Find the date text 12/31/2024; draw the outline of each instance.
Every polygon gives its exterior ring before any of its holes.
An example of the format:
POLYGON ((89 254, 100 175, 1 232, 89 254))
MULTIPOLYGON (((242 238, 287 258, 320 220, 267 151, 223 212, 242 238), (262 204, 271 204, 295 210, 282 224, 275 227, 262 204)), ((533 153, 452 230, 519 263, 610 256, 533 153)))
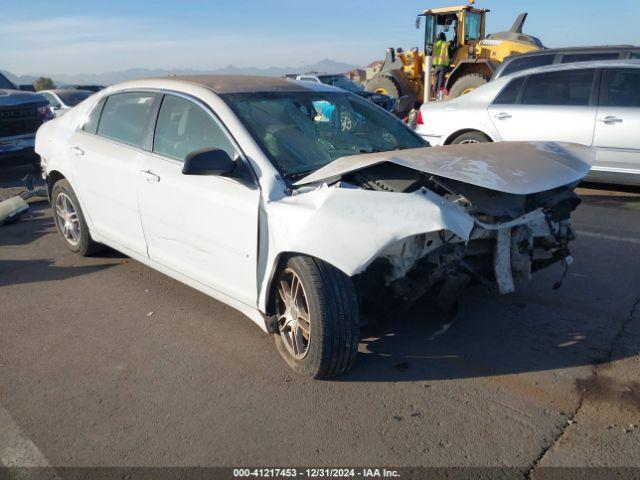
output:
POLYGON ((301 469, 291 468, 242 468, 233 470, 233 478, 247 478, 251 477, 262 478, 355 478, 359 477, 366 478, 400 478, 400 473, 396 470, 384 468, 363 468, 359 469, 351 468, 305 468, 301 469))

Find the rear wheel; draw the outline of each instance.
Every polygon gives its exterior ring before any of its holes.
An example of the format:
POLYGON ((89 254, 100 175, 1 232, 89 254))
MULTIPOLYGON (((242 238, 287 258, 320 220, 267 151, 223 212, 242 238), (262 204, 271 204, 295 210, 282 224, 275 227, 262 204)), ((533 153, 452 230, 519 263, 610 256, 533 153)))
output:
POLYGON ((451 144, 474 144, 491 142, 491 139, 481 132, 475 131, 464 133, 454 138, 451 142, 451 144))
POLYGON ((276 280, 274 304, 278 321, 279 332, 275 337, 277 349, 290 366, 298 372, 316 379, 330 378, 345 373, 355 361, 359 339, 359 317, 356 293, 351 279, 341 271, 320 260, 304 256, 296 256, 290 258, 276 280))
POLYGON ((51 202, 55 224, 65 243, 68 249, 82 256, 88 256, 100 249, 100 245, 93 241, 91 237, 83 214, 80 208, 79 202, 75 193, 66 179, 57 181, 52 189, 51 202))
POLYGON ((454 83, 449 92, 449 98, 456 98, 460 96, 464 95, 481 86, 487 83, 488 79, 484 76, 480 74, 468 74, 461 77, 454 83))

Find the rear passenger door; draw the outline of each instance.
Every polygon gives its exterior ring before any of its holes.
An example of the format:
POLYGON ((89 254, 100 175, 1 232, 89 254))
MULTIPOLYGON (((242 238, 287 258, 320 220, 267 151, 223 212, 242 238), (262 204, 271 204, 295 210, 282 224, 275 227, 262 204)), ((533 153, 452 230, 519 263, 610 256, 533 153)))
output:
POLYGON ((597 106, 596 91, 597 69, 573 69, 535 74, 511 81, 522 83, 507 86, 496 98, 489 108, 489 115, 503 141, 559 141, 572 142, 588 145, 592 144, 597 106), (517 97, 513 92, 517 89, 517 97))
POLYGON ((593 170, 597 171, 603 169, 618 174, 622 177, 629 174, 640 175, 640 68, 613 68, 604 70, 603 85, 598 109, 594 143, 598 150, 596 164, 593 170))
POLYGON ((73 135, 70 154, 74 156, 73 161, 76 179, 74 186, 77 190, 85 211, 90 218, 92 230, 112 243, 114 247, 146 256, 146 245, 140 220, 136 188, 137 174, 144 159, 144 146, 150 143, 150 130, 149 126, 158 96, 154 93, 144 92, 127 92, 110 95, 92 111, 86 123, 73 135))

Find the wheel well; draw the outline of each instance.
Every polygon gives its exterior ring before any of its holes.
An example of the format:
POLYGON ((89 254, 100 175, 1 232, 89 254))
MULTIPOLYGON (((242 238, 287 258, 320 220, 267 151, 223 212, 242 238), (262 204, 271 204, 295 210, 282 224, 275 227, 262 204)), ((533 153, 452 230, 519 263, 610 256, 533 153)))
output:
POLYGON ((486 136, 491 142, 495 142, 494 141, 491 136, 484 132, 477 129, 467 128, 469 129, 465 129, 459 130, 452 134, 448 137, 447 138, 443 144, 444 145, 450 145, 453 140, 459 136, 463 134, 473 132, 477 132, 481 134, 486 136))
POLYGON ((49 198, 50 200, 51 198, 52 190, 55 184, 56 183, 60 180, 65 179, 64 175, 63 175, 58 171, 55 170, 50 172, 49 173, 47 177, 47 187, 49 198))
POLYGON ((275 306, 274 302, 277 285, 276 280, 277 276, 287 263, 290 258, 296 256, 304 256, 317 259, 341 271, 341 269, 320 257, 295 251, 287 251, 283 252, 280 252, 274 261, 271 270, 264 279, 267 283, 267 287, 265 291, 266 296, 265 301, 265 313, 268 315, 275 315, 275 306))

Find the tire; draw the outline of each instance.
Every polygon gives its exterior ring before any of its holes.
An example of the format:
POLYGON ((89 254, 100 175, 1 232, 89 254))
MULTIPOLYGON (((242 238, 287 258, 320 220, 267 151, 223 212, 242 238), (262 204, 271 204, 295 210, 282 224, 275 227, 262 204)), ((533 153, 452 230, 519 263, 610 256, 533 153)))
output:
POLYGON ((487 83, 488 79, 484 76, 479 74, 468 74, 461 77, 454 83, 449 92, 448 99, 456 98, 466 93, 470 90, 477 88, 487 83))
POLYGON ((478 131, 470 131, 462 134, 456 137, 452 140, 450 144, 467 144, 484 143, 488 143, 492 140, 484 134, 478 131))
POLYGON ((278 319, 278 332, 275 336, 276 347, 290 367, 301 374, 317 379, 325 379, 341 375, 350 369, 356 358, 359 339, 359 313, 356 293, 352 280, 342 272, 323 261, 305 256, 295 256, 290 258, 280 272, 275 284, 273 301, 278 319), (286 301, 284 297, 292 298, 291 291, 298 292, 296 302, 286 301), (287 305, 295 305, 295 312, 288 308, 287 305), (297 291, 295 285, 295 281, 299 282, 297 291))
POLYGON ((399 99, 402 95, 400 86, 393 77, 382 75, 377 75, 367 82, 365 89, 368 92, 384 94, 394 99, 399 99))
POLYGON ((66 179, 61 179, 54 184, 51 196, 51 204, 53 212, 54 222, 68 249, 77 254, 83 256, 88 256, 102 248, 92 239, 77 197, 69 183, 66 179))

